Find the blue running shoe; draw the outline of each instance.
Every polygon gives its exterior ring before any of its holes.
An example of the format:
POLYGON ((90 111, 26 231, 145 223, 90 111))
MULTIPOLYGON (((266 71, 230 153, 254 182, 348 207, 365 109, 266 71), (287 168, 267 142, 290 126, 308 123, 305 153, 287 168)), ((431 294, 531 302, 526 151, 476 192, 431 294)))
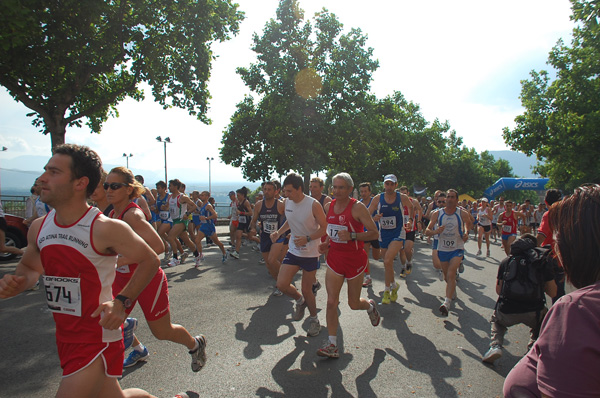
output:
POLYGON ((137 328, 138 322, 136 318, 131 317, 126 319, 127 326, 125 326, 123 330, 125 350, 129 348, 131 345, 133 341, 134 333, 137 328))
POLYGON ((135 350, 132 351, 129 355, 124 361, 123 366, 125 368, 131 367, 135 365, 140 361, 144 361, 149 357, 149 353, 146 347, 145 346, 143 352, 139 352, 135 350))

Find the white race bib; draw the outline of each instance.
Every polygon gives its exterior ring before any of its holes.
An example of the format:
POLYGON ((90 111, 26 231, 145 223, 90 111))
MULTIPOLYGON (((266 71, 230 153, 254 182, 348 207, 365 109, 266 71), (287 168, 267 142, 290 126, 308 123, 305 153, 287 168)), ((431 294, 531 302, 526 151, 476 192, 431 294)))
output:
POLYGON ((439 245, 444 249, 448 249, 453 250, 457 249, 458 245, 458 241, 454 238, 446 237, 440 237, 439 240, 438 245, 439 245))
POLYGON ((170 215, 169 211, 164 211, 164 210, 159 212, 159 218, 164 221, 168 220, 170 215))
POLYGON ((277 221, 263 221, 262 225, 263 227, 263 232, 269 234, 270 234, 276 231, 277 229, 277 221))
POLYGON ((456 250, 458 247, 458 243, 456 235, 452 233, 444 233, 445 231, 441 233, 439 237, 439 241, 438 245, 443 249, 456 250))
POLYGON ((240 215, 238 219, 239 221, 239 223, 243 224, 247 222, 247 219, 245 215, 240 215))
POLYGON ((396 229, 396 216, 385 216, 380 219, 380 225, 382 229, 396 229))
POLYGON ((508 225, 503 225, 502 230, 503 232, 507 233, 511 233, 512 231, 512 226, 508 225))
POLYGON ((122 273, 131 273, 129 265, 122 265, 117 268, 116 271, 122 273))
POLYGON ((48 307, 53 312, 67 314, 80 317, 81 315, 81 295, 80 278, 62 277, 43 275, 44 285, 48 307))
POLYGON ((340 231, 347 231, 348 227, 345 225, 332 224, 328 224, 327 229, 327 233, 330 238, 331 241, 338 243, 347 243, 349 242, 345 240, 341 240, 338 235, 340 231))

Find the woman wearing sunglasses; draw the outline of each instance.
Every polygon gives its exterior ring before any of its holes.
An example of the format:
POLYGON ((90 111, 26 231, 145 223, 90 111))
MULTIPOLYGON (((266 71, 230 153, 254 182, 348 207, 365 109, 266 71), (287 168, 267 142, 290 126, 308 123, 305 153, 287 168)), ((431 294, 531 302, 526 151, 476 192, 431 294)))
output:
MULTIPOLYGON (((126 313, 130 314, 136 302, 139 302, 153 335, 160 340, 168 340, 187 346, 192 357, 192 369, 195 373, 202 368, 206 360, 205 346, 207 342, 202 334, 193 338, 183 326, 172 324, 170 317, 167 281, 164 271, 159 268, 155 276, 134 302, 125 303, 126 313)), ((125 221, 158 255, 164 251, 164 245, 158 234, 147 220, 140 207, 132 201, 144 192, 144 187, 135 180, 131 171, 123 167, 118 167, 111 170, 106 179, 105 185, 107 201, 115 206, 110 216, 125 221)), ((130 264, 126 257, 118 257, 117 271, 113 287, 113 294, 118 294, 129 281, 135 269, 138 264, 130 264)), ((132 366, 141 361, 146 360, 149 354, 146 348, 134 335, 132 345, 134 349, 124 361, 124 367, 132 366)), ((132 318, 128 318, 128 324, 137 326, 137 321, 132 318)))

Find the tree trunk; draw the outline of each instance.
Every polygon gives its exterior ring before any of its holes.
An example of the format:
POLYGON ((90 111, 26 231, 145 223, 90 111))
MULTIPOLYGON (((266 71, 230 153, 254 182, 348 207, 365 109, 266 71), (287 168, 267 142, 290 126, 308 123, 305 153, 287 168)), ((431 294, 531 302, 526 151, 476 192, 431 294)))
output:
POLYGON ((53 150, 56 147, 65 143, 66 125, 62 119, 61 122, 57 122, 45 120, 46 128, 51 137, 51 146, 53 150))
POLYGON ((311 176, 311 172, 309 171, 304 171, 304 193, 308 195, 310 195, 309 188, 311 176))

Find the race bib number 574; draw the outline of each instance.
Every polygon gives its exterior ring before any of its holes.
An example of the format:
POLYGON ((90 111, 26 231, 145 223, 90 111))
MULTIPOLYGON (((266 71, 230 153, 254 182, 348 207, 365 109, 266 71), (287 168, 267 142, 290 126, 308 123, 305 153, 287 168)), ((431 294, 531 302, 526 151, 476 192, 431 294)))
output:
POLYGON ((48 307, 51 312, 67 314, 81 317, 81 297, 80 278, 50 276, 44 275, 43 277, 48 307))

